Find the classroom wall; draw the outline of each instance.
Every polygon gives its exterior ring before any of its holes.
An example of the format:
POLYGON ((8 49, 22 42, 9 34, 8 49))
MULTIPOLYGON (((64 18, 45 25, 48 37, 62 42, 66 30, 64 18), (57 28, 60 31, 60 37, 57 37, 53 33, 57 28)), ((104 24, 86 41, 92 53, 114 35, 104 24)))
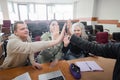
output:
POLYGON ((93 26, 97 24, 102 24, 104 27, 104 29, 109 29, 111 34, 114 32, 120 32, 120 26, 119 28, 117 24, 120 24, 120 0, 80 0, 74 4, 75 11, 74 12, 74 18, 76 18, 87 22, 88 25, 93 25, 93 26), (101 20, 105 20, 103 21, 102 22, 103 23, 97 22, 101 20), (96 20, 92 20, 92 18, 97 18, 96 20), (104 22, 104 21, 108 21, 106 22, 108 23, 104 22), (110 21, 112 20, 115 22, 110 21), (82 16, 82 20, 81 18, 82 16))
POLYGON ((120 0, 97 0, 98 2, 98 6, 96 10, 98 18, 101 19, 114 20, 120 20, 120 0))
MULTIPOLYGON (((109 20, 107 21, 112 20, 118 20, 118 23, 120 23, 119 21, 120 19, 120 0, 98 0, 98 5, 96 10, 96 14, 98 18, 98 20, 107 20, 105 21, 109 20)), ((109 24, 109 22, 106 24, 103 23, 104 27, 104 29, 109 29, 111 34, 114 32, 120 32, 120 27, 117 26, 117 24, 111 24, 111 21, 109 24)))
POLYGON ((82 17, 86 18, 84 17, 98 17, 98 19, 102 19, 115 20, 120 20, 120 0, 78 0, 78 1, 74 3, 74 10, 75 8, 74 13, 74 18, 78 18, 82 17))

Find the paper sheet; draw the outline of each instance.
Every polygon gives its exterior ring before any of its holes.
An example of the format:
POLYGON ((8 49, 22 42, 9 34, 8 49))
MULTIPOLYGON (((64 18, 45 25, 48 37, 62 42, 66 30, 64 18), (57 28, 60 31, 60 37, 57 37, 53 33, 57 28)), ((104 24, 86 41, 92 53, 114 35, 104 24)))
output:
POLYGON ((94 61, 86 61, 86 62, 91 69, 91 70, 96 71, 102 71, 103 69, 94 61))
POLYGON ((83 71, 91 71, 89 67, 86 63, 87 62, 82 62, 84 61, 80 62, 76 62, 75 64, 79 67, 80 67, 80 70, 83 71))
POLYGON ((79 68, 80 66, 80 69, 82 72, 87 71, 103 71, 103 69, 94 61, 78 61, 80 62, 75 62, 75 63, 79 68))
POLYGON ((23 74, 16 77, 17 78, 11 79, 14 80, 31 80, 31 79, 28 72, 27 72, 23 74))

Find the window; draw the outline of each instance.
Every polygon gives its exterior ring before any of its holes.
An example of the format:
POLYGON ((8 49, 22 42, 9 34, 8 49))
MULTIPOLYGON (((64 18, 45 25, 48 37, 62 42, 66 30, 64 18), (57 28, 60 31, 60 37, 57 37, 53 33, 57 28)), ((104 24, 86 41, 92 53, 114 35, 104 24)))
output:
POLYGON ((3 15, 1 10, 0 13, 0 20, 3 20, 3 15))
POLYGON ((18 11, 17 3, 8 2, 8 7, 9 15, 11 22, 13 22, 19 20, 18 11))
POLYGON ((3 20, 2 10, 1 9, 1 4, 0 6, 0 20, 3 20))
POLYGON ((62 20, 73 19, 73 5, 72 4, 68 5, 64 4, 62 5, 49 5, 47 6, 48 12, 48 20, 53 19, 62 20))
POLYGON ((32 20, 46 20, 47 19, 46 14, 46 5, 41 4, 43 5, 39 4, 34 5, 36 4, 30 4, 29 7, 29 19, 32 20))
POLYGON ((73 19, 73 6, 71 5, 55 5, 55 18, 59 20, 62 20, 73 19))
POLYGON ((62 20, 73 19, 73 4, 42 4, 30 3, 20 4, 12 2, 8 2, 9 15, 11 20, 12 21, 21 20, 25 21, 23 20, 49 20, 53 19, 62 20))
POLYGON ((23 21, 28 20, 28 9, 26 4, 24 5, 25 4, 20 4, 19 7, 19 14, 20 20, 21 20, 23 21))
POLYGON ((55 18, 55 9, 54 5, 49 5, 47 6, 48 16, 48 20, 50 20, 55 18))
POLYGON ((1 5, 0 7, 0 25, 3 24, 3 16, 1 8, 1 5))
POLYGON ((33 4, 29 4, 29 19, 32 20, 36 20, 37 17, 35 13, 35 5, 33 4))
POLYGON ((46 20, 47 19, 46 14, 46 5, 44 5, 38 4, 40 5, 36 5, 35 10, 37 16, 36 19, 39 20, 46 20))

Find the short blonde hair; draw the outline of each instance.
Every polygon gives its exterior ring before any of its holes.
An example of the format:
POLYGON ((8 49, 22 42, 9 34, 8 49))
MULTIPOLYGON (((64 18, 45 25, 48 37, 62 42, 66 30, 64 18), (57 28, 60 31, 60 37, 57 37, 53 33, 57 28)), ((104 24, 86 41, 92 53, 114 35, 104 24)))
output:
POLYGON ((85 27, 84 24, 83 24, 79 22, 75 23, 72 25, 72 30, 74 33, 74 29, 76 26, 80 27, 82 32, 80 33, 82 33, 81 36, 83 39, 88 39, 88 36, 85 31, 85 27))

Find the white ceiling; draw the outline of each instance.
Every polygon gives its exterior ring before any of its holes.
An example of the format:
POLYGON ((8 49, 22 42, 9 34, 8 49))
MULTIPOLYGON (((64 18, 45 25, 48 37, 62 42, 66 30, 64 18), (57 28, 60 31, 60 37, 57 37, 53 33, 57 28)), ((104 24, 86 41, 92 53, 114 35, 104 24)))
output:
POLYGON ((80 1, 78 0, 9 0, 7 1, 19 2, 24 3, 24 2, 37 3, 73 3, 77 1, 80 1))

